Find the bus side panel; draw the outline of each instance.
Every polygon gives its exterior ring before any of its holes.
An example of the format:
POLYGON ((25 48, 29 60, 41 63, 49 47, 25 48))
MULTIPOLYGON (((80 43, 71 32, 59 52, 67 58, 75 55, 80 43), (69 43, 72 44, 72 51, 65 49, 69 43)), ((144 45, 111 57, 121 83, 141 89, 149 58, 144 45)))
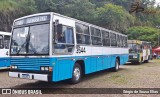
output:
POLYGON ((120 65, 122 65, 126 63, 126 61, 127 63, 129 59, 129 55, 121 55, 120 58, 120 65))
POLYGON ((57 71, 57 70, 54 72, 57 74, 59 75, 56 75, 56 79, 55 77, 56 81, 58 81, 68 79, 72 77, 72 72, 74 61, 70 59, 58 59, 56 63, 55 69, 59 69, 58 70, 58 74, 57 71))
POLYGON ((59 67, 58 71, 59 69, 59 78, 58 76, 59 80, 61 80, 68 79, 72 77, 72 69, 71 69, 73 66, 73 60, 60 60, 62 61, 58 61, 59 67))
POLYGON ((52 81, 57 81, 58 77, 58 67, 57 60, 54 58, 49 59, 52 61, 50 61, 50 65, 53 69, 52 74, 52 81))
POLYGON ((110 68, 111 57, 109 56, 104 56, 103 59, 103 70, 106 69, 110 68))
POLYGON ((91 66, 90 62, 91 63, 90 61, 92 60, 88 57, 84 62, 85 68, 85 74, 87 74, 91 73, 90 66, 91 66))
POLYGON ((3 67, 9 67, 10 65, 10 58, 0 58, 0 68, 3 67))
POLYGON ((103 70, 103 56, 99 56, 97 59, 97 71, 103 70))
POLYGON ((94 72, 96 72, 97 68, 97 57, 91 57, 90 65, 90 69, 91 73, 94 72))
POLYGON ((116 56, 114 55, 111 56, 111 61, 110 68, 115 67, 116 56))
POLYGON ((5 67, 5 63, 3 62, 5 62, 4 59, 5 58, 0 58, 0 68, 3 67, 5 67))

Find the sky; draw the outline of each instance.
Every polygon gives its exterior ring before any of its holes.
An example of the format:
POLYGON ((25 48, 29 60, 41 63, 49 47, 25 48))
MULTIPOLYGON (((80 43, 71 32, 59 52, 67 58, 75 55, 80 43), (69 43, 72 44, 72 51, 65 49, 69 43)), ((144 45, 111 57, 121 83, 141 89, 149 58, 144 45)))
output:
POLYGON ((159 2, 160 4, 160 0, 156 0, 157 5, 159 2))

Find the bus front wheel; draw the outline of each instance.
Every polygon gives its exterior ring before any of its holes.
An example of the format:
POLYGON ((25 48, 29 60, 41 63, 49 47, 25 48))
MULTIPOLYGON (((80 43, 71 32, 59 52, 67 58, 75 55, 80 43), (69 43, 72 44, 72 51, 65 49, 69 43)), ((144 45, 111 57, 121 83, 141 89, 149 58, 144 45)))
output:
POLYGON ((73 84, 76 84, 80 82, 81 81, 82 73, 82 69, 79 63, 75 63, 72 73, 72 77, 70 81, 72 85, 73 84))

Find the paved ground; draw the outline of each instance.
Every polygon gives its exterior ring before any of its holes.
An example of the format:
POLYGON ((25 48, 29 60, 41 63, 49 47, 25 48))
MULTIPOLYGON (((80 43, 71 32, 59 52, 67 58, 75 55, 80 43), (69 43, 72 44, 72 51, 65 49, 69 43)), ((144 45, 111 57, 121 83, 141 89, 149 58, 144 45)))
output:
MULTIPOLYGON (((119 71, 117 72, 111 72, 107 70, 91 74, 84 76, 84 77, 81 83, 75 85, 71 85, 64 81, 56 83, 50 83, 32 80, 21 79, 11 78, 8 77, 8 71, 0 71, 0 88, 160 88, 160 60, 154 60, 149 63, 141 64, 142 65, 134 64, 127 64, 123 66, 121 66, 119 71)), ((91 95, 75 95, 80 97, 83 96, 96 96, 94 97, 101 96, 118 96, 116 97, 122 96, 120 97, 129 96, 134 97, 135 95, 98 95, 93 94, 91 95)), ((59 94, 57 95, 53 94, 56 96, 76 96, 74 95, 61 95, 59 94)), ((145 97, 149 95, 138 95, 137 95, 135 96, 143 96, 145 97)), ((47 97, 51 95, 45 95, 47 97)), ((158 97, 159 95, 154 95, 158 97)), ((4 95, 7 96, 11 96, 9 95, 4 95)), ((20 95, 22 96, 24 97, 24 95, 20 95)), ((37 95, 33 95, 33 97, 35 96, 37 95)), ((153 95, 151 95, 150 96, 152 97, 153 95)))

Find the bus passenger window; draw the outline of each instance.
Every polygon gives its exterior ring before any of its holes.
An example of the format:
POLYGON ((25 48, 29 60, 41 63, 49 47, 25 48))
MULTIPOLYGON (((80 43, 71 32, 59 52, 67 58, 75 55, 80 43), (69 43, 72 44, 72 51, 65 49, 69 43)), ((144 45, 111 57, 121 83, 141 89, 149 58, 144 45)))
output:
POLYGON ((110 37, 111 41, 111 46, 117 46, 116 35, 115 33, 111 33, 110 37))
POLYGON ((83 24, 77 23, 76 24, 76 33, 77 43, 80 44, 84 44, 89 45, 90 43, 90 38, 89 27, 83 24))
POLYGON ((101 33, 99 29, 92 27, 91 26, 91 30, 92 40, 92 45, 102 45, 101 33))
POLYGON ((3 41, 3 37, 4 36, 0 35, 0 49, 3 49, 4 48, 3 41))
POLYGON ((110 45, 109 32, 102 30, 102 34, 103 46, 110 46, 110 45))
POLYGON ((5 49, 9 49, 10 37, 11 36, 4 36, 4 45, 5 49))

